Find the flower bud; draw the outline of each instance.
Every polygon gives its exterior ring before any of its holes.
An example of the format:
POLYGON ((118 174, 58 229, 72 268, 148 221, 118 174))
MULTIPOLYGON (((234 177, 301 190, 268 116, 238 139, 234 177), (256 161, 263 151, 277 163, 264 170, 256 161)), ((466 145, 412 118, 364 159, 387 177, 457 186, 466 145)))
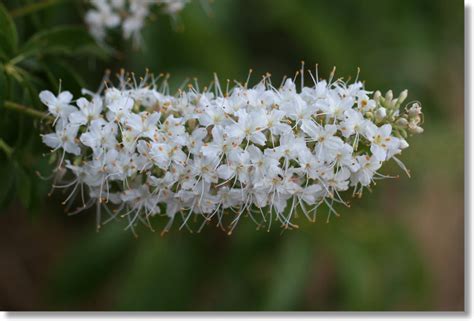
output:
POLYGON ((375 111, 375 119, 378 121, 382 121, 386 116, 387 115, 386 111, 387 110, 383 107, 380 108, 375 111))
POLYGON ((421 107, 418 103, 414 103, 410 108, 408 111, 408 115, 411 117, 418 116, 420 113, 421 115, 421 107))
POLYGON ((419 124, 421 121, 421 119, 419 115, 417 115, 410 120, 416 124, 419 124))
POLYGON ((408 95, 408 91, 406 88, 405 90, 401 92, 398 98, 399 105, 400 104, 404 102, 408 95))
POLYGON ((414 134, 420 134, 424 132, 424 129, 421 127, 417 126, 411 129, 409 129, 410 132, 414 134))
POLYGON ((385 96, 385 100, 388 102, 390 102, 393 98, 393 94, 392 90, 391 90, 387 91, 387 92, 385 96))
POLYGON ((425 130, 419 126, 418 126, 416 122, 412 121, 411 120, 408 126, 409 132, 413 134, 420 134, 425 130))
POLYGON ((381 92, 378 90, 374 93, 373 99, 378 102, 382 96, 381 92))
POLYGON ((408 120, 405 118, 400 118, 396 121, 396 125, 401 126, 399 127, 406 128, 408 125, 408 120))
POLYGON ((395 108, 397 106, 398 102, 398 98, 393 99, 391 102, 390 102, 388 107, 393 108, 395 108))

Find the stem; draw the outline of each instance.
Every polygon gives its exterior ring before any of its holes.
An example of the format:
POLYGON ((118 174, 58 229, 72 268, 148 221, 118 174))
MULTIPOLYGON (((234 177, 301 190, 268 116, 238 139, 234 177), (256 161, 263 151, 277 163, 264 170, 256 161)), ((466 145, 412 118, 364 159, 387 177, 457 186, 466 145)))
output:
POLYGON ((32 117, 43 119, 47 119, 52 120, 52 117, 47 114, 47 113, 33 109, 29 107, 10 101, 5 101, 4 104, 4 108, 14 111, 15 111, 28 115, 32 117))
POLYGON ((1 137, 0 140, 0 149, 4 151, 8 158, 10 158, 13 152, 13 148, 8 145, 1 137))
POLYGON ((24 6, 13 10, 10 12, 11 16, 15 18, 23 16, 55 5, 60 3, 68 1, 69 0, 45 0, 41 1, 38 1, 24 6))

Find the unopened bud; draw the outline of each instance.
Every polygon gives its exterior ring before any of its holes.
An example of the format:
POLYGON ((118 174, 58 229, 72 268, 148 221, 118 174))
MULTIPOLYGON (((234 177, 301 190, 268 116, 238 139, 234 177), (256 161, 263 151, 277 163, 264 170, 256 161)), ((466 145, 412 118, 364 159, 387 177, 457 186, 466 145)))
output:
POLYGON ((411 121, 408 126, 410 133, 416 134, 420 134, 424 131, 421 127, 417 125, 417 123, 411 121))
POLYGON ((375 101, 379 101, 382 95, 380 91, 378 89, 374 94, 373 98, 375 101))
POLYGON ((404 118, 400 118, 396 121, 396 125, 397 125, 403 128, 406 128, 408 124, 408 120, 404 118))
POLYGON ((421 127, 417 126, 417 128, 416 126, 412 132, 415 134, 420 134, 424 132, 424 129, 421 127))
POLYGON ((408 111, 408 115, 411 117, 418 116, 421 112, 421 107, 418 103, 414 103, 410 108, 408 111))
POLYGON ((378 109, 375 112, 375 118, 378 122, 379 121, 383 120, 386 116, 387 115, 386 110, 386 109, 382 107, 378 109))
POLYGON ((408 90, 404 89, 406 90, 403 90, 400 94, 398 98, 398 101, 400 104, 404 102, 408 95, 408 90))
POLYGON ((385 96, 385 100, 388 102, 390 102, 393 98, 393 94, 392 90, 391 90, 387 91, 387 92, 385 96))
POLYGON ((398 99, 399 98, 397 98, 393 99, 389 104, 389 107, 394 108, 396 105, 397 107, 398 99))

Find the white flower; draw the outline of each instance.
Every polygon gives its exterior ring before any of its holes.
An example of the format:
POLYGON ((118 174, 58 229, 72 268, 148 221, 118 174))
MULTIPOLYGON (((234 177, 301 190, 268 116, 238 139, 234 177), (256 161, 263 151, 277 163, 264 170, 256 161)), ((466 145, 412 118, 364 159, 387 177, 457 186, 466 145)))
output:
MULTIPOLYGON (((378 172, 384 162, 392 159, 409 175, 407 168, 397 157, 408 145, 405 132, 412 123, 421 132, 422 113, 419 104, 401 111, 390 99, 390 106, 377 94, 375 98, 358 82, 349 85, 341 81, 314 81, 314 86, 297 89, 293 81, 288 79, 279 90, 273 87, 267 77, 252 88, 240 85, 223 92, 216 82, 215 93, 190 88, 173 96, 168 94, 168 84, 129 83, 125 75, 121 75, 119 88, 108 87, 103 94, 92 94, 92 101, 82 97, 76 101, 77 108, 72 105, 72 94, 63 91, 57 97, 46 91, 40 93, 40 99, 56 119, 49 133, 42 135, 43 142, 61 155, 60 167, 69 171, 73 179, 63 185, 73 187, 69 200, 80 186, 85 209, 96 204, 98 226, 102 221, 100 209, 105 206, 113 218, 126 217, 128 228, 133 229, 140 222, 152 227, 152 216, 163 215, 169 218, 164 231, 168 231, 176 218, 182 217, 181 227, 188 226, 202 216, 201 229, 208 221, 217 220, 217 225, 232 232, 241 217, 248 216, 258 224, 269 228, 275 219, 285 228, 296 227, 292 222, 299 212, 313 222, 318 207, 324 204, 332 214, 336 204, 344 204, 344 192, 352 186, 355 194, 359 194, 376 180, 387 177, 378 172)), ((95 0, 97 6, 107 5, 113 12, 132 0, 95 0)), ((134 0, 138 14, 147 10, 148 4, 134 0)))
POLYGON ((145 184, 136 188, 127 190, 122 193, 121 196, 122 201, 130 204, 130 207, 136 210, 135 216, 131 219, 135 221, 140 213, 140 211, 144 211, 145 216, 148 217, 152 213, 159 213, 160 209, 157 205, 157 201, 152 193, 150 193, 149 189, 145 184))
POLYGON ((372 179, 377 170, 382 166, 382 162, 372 155, 372 157, 365 155, 360 155, 362 156, 357 156, 357 160, 359 164, 359 169, 352 177, 352 184, 355 185, 359 183, 363 186, 368 186, 372 181, 372 179))
POLYGON ((102 101, 99 97, 95 97, 89 102, 86 98, 81 98, 77 100, 76 104, 80 110, 72 112, 69 116, 69 121, 74 124, 80 125, 84 125, 89 123, 101 117, 102 107, 102 101))
POLYGON ((96 155, 105 150, 113 149, 116 147, 117 143, 116 137, 117 133, 117 127, 115 123, 110 123, 106 122, 101 119, 97 119, 92 121, 87 131, 80 136, 80 141, 86 146, 90 147, 96 155))
MULTIPOLYGON (((207 135, 208 134, 206 129, 202 128, 196 128, 188 138, 186 146, 188 147, 190 153, 195 154, 199 154, 201 151, 203 144, 204 144, 203 139, 205 139, 207 135)), ((216 156, 218 155, 213 155, 216 156)))
POLYGON ((223 208, 225 209, 237 206, 242 203, 243 200, 242 193, 243 192, 238 189, 230 188, 226 186, 223 186, 217 193, 217 195, 223 208))
POLYGON ((214 106, 210 106, 205 108, 203 113, 199 116, 199 121, 201 125, 207 127, 212 125, 217 126, 215 125, 220 125, 226 118, 226 114, 222 108, 214 106))
POLYGON ((313 205, 317 202, 321 195, 322 188, 321 185, 317 184, 313 184, 301 189, 301 191, 298 191, 296 194, 299 198, 307 204, 309 205, 313 205))
POLYGON ((72 113, 77 110, 71 103, 73 96, 69 91, 62 91, 57 97, 51 92, 46 90, 39 93, 39 97, 42 103, 46 105, 48 108, 49 113, 58 119, 59 117, 66 118, 72 113))
POLYGON ((335 158, 335 163, 340 167, 344 167, 349 169, 353 172, 357 170, 359 168, 358 163, 353 154, 354 152, 353 148, 350 144, 345 143, 336 151, 335 158))
POLYGON ((306 150, 307 148, 306 144, 303 137, 295 137, 293 131, 280 136, 279 146, 275 147, 274 151, 279 158, 283 157, 286 159, 295 159, 299 155, 302 150, 306 150))
POLYGON ((338 191, 344 191, 348 189, 349 185, 349 179, 351 175, 351 173, 349 169, 345 167, 343 167, 335 173, 330 171, 330 175, 325 176, 325 180, 328 185, 331 189, 331 190, 338 191))
POLYGON ((124 39, 128 39, 132 37, 136 45, 140 40, 140 32, 151 13, 153 7, 161 7, 164 13, 174 16, 183 9, 190 0, 90 0, 91 8, 86 12, 85 19, 91 33, 99 42, 103 42, 109 30, 121 29, 122 35, 124 39))
POLYGON ((227 164, 224 164, 218 167, 217 172, 220 178, 225 180, 229 180, 236 177, 240 183, 247 184, 249 180, 249 169, 250 161, 249 152, 244 151, 235 150, 228 154, 227 160, 227 164))
MULTIPOLYGON (((148 152, 155 165, 162 169, 166 170, 170 164, 170 158, 171 148, 172 147, 167 144, 161 143, 151 143, 149 148, 148 152)), ((146 146, 146 143, 143 143, 142 146, 146 146)), ((146 147, 143 149, 146 150, 146 147)))
POLYGON ((355 134, 357 135, 364 133, 365 126, 368 122, 360 112, 354 109, 350 109, 345 111, 344 115, 345 117, 341 124, 340 129, 343 136, 347 138, 355 134))
POLYGON ((386 159, 388 150, 398 146, 398 141, 393 139, 391 135, 392 127, 389 123, 379 127, 373 124, 369 124, 366 129, 366 134, 367 138, 371 143, 370 150, 376 159, 383 161, 386 159))
POLYGON ((251 177, 254 182, 256 182, 266 177, 273 177, 279 174, 282 174, 282 170, 279 166, 280 164, 278 159, 275 153, 266 152, 265 154, 258 148, 254 145, 250 145, 247 150, 249 157, 250 163, 252 164, 251 173, 251 177))
POLYGON ((159 1, 164 5, 164 12, 173 15, 181 11, 190 0, 163 0, 159 1))
POLYGON ((362 96, 358 97, 357 103, 360 111, 365 112, 372 111, 376 106, 376 102, 372 99, 369 98, 368 95, 364 94, 362 96))
POLYGON ((350 110, 354 104, 354 97, 349 96, 341 97, 338 93, 334 92, 329 92, 331 93, 327 95, 327 99, 321 100, 316 103, 320 110, 325 114, 328 119, 331 118, 344 119, 345 112, 350 110))
POLYGON ((299 95, 294 92, 294 85, 290 79, 288 79, 285 84, 282 90, 283 99, 280 103, 281 105, 280 109, 291 119, 297 122, 297 124, 304 124, 308 122, 311 123, 311 119, 315 114, 318 108, 315 104, 309 104, 299 95))
POLYGON ((213 158, 220 157, 223 153, 227 154, 235 148, 241 144, 235 138, 229 137, 223 127, 219 126, 215 126, 212 130, 212 141, 208 143, 204 143, 201 151, 204 156, 213 158))
POLYGON ((243 110, 239 110, 236 114, 238 118, 238 122, 228 127, 229 136, 237 139, 241 141, 244 139, 259 145, 264 145, 266 141, 266 136, 261 132, 264 130, 267 123, 266 114, 263 110, 258 111, 249 113, 243 110))
POLYGON ((117 12, 114 12, 112 7, 110 7, 106 0, 96 0, 91 2, 95 6, 96 10, 92 9, 87 12, 85 18, 86 23, 89 25, 89 29, 92 35, 97 39, 102 40, 105 36, 105 30, 109 28, 113 28, 117 27, 120 23, 120 17, 117 12))
POLYGON ((130 114, 134 104, 134 100, 129 97, 120 96, 122 97, 115 97, 108 102, 107 105, 109 112, 107 115, 107 118, 112 121, 117 121, 122 122, 127 119, 130 114))
POLYGON ((329 124, 331 125, 320 126, 313 123, 308 122, 301 127, 303 131, 311 137, 316 142, 315 151, 316 156, 323 160, 328 161, 332 160, 342 146, 343 142, 341 138, 336 136, 335 135, 338 129, 336 125, 329 124))
POLYGON ((156 126, 162 114, 155 112, 151 114, 147 112, 143 112, 139 114, 130 114, 124 123, 132 130, 133 130, 138 137, 148 138, 152 139, 157 133, 157 126, 156 126))
POLYGON ((298 153, 298 162, 300 166, 302 172, 310 178, 312 179, 316 179, 319 177, 320 169, 322 165, 323 162, 314 155, 309 149, 305 149, 298 153))
POLYGON ((281 123, 285 115, 285 112, 278 110, 275 109, 270 112, 267 117, 267 123, 265 127, 269 129, 270 133, 273 135, 280 135, 291 132, 291 126, 285 123, 281 123))
POLYGON ((216 168, 219 163, 217 158, 209 157, 197 157, 191 165, 193 172, 197 174, 204 182, 209 183, 216 183, 218 180, 218 176, 216 168))
POLYGON ((62 148, 65 152, 70 153, 76 155, 80 155, 81 151, 80 147, 76 144, 76 137, 78 132, 79 126, 71 124, 68 124, 64 121, 60 120, 56 125, 56 131, 53 133, 42 135, 43 142, 47 145, 55 150, 62 148))

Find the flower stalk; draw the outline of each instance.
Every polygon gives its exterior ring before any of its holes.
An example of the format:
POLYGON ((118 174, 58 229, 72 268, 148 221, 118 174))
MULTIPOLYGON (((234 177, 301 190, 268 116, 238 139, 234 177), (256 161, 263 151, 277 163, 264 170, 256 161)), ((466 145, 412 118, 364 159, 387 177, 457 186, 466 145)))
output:
POLYGON ((58 4, 66 2, 71 0, 41 0, 43 1, 39 1, 33 2, 27 5, 23 6, 11 11, 10 13, 13 18, 21 17, 41 10, 51 7, 58 4))
POLYGON ((52 120, 53 118, 48 115, 47 113, 25 106, 21 104, 16 103, 12 101, 5 101, 4 104, 4 108, 13 111, 30 116, 30 117, 42 119, 52 120))
POLYGON ((14 149, 10 146, 1 138, 0 139, 0 149, 5 153, 8 158, 12 158, 11 157, 13 153, 14 149))

